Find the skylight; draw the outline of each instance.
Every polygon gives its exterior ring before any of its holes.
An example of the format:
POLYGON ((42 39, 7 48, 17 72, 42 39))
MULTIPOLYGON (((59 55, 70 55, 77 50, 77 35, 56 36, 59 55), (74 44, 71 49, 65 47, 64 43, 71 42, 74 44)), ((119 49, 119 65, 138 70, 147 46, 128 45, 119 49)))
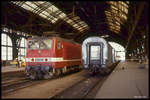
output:
POLYGON ((120 25, 125 23, 125 22, 127 19, 128 10, 128 6, 129 2, 117 1, 108 1, 106 2, 110 5, 110 9, 109 9, 105 11, 104 12, 106 16, 106 20, 108 24, 109 29, 114 32, 118 34, 120 31, 120 25))
POLYGON ((25 9, 37 14, 38 14, 42 17, 49 20, 52 24, 55 24, 56 23, 58 19, 62 19, 63 20, 67 23, 69 24, 74 28, 80 32, 84 31, 85 30, 89 29, 88 25, 85 22, 81 21, 79 16, 72 16, 71 18, 67 17, 70 15, 67 15, 64 13, 59 9, 51 3, 46 1, 13 1, 11 2, 19 6, 20 6, 25 9), (82 28, 85 27, 87 28, 82 28))

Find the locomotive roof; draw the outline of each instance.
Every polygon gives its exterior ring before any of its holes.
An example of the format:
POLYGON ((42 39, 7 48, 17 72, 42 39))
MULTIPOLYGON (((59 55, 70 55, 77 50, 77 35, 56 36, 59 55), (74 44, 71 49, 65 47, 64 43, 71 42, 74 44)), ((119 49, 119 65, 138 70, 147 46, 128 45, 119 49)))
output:
POLYGON ((53 37, 51 38, 56 38, 56 39, 64 41, 75 44, 79 44, 80 46, 80 44, 72 40, 66 39, 59 37, 53 37))

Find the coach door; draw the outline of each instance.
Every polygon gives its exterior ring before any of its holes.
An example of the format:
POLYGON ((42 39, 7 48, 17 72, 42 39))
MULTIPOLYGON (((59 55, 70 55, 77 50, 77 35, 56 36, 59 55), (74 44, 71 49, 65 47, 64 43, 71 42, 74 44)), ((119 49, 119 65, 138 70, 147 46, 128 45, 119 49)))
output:
POLYGON ((93 44, 89 44, 89 52, 88 57, 89 55, 88 59, 89 57, 88 61, 89 59, 89 64, 101 64, 103 59, 101 58, 103 58, 102 55, 103 57, 102 53, 103 49, 102 51, 102 45, 95 43, 91 43, 93 44))

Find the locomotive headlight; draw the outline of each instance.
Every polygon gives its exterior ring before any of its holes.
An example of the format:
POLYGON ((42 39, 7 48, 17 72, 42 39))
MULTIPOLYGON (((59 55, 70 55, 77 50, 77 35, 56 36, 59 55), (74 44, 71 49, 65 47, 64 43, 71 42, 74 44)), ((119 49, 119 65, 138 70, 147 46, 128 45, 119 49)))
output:
POLYGON ((46 57, 45 61, 47 62, 48 60, 46 57))
POLYGON ((31 61, 34 62, 34 58, 32 58, 31 61))

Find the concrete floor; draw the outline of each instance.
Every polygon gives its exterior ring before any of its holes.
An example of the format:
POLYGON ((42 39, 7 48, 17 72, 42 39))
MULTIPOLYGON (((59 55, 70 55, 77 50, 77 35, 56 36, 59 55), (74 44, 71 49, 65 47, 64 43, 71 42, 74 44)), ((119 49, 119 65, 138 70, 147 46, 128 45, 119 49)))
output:
POLYGON ((104 83, 96 95, 95 98, 146 98, 150 97, 148 95, 149 84, 148 86, 148 68, 144 67, 140 64, 133 62, 121 61, 123 62, 120 62, 113 72, 112 72, 108 78, 104 83), (124 70, 123 68, 124 66, 124 70))

